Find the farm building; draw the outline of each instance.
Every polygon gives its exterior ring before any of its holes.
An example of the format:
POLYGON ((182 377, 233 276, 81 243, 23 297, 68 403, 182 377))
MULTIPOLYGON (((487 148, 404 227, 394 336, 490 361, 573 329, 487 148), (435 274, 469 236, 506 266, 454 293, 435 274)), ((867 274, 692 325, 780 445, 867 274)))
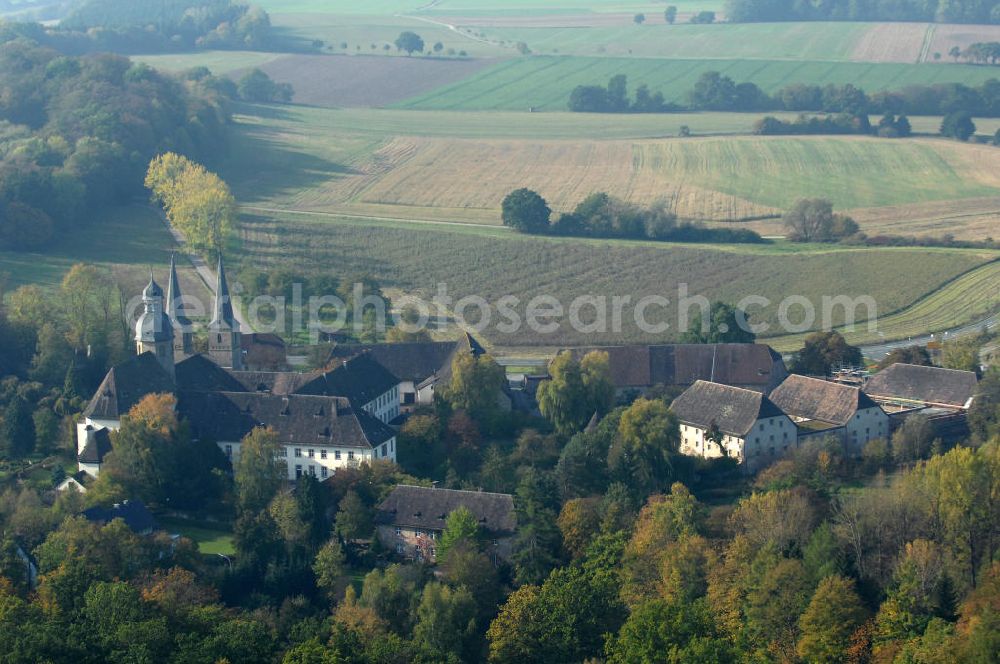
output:
POLYGON ((794 374, 787 377, 768 397, 799 426, 799 437, 832 435, 841 440, 847 453, 853 455, 859 455, 864 445, 872 439, 888 437, 889 431, 889 418, 879 405, 857 387, 794 374))
POLYGON ((732 344, 682 344, 614 346, 569 349, 575 359, 580 360, 589 352, 597 350, 608 353, 612 381, 619 393, 632 392, 643 393, 656 386, 675 387, 688 387, 698 381, 707 381, 756 391, 767 394, 781 383, 788 374, 781 355, 765 344, 732 344))
POLYGON ((888 410, 903 410, 917 408, 935 407, 967 411, 971 405, 978 385, 978 378, 974 372, 899 363, 896 363, 877 373, 868 380, 864 388, 865 392, 888 410))
POLYGON ((478 521, 487 542, 487 551, 495 563, 509 559, 512 551, 512 542, 517 526, 512 495, 477 491, 466 491, 398 485, 379 506, 376 517, 377 535, 384 545, 404 557, 434 562, 436 558, 436 546, 450 514, 461 507, 468 509, 478 521))
POLYGON ((792 420, 762 392, 706 381, 698 380, 672 402, 671 409, 680 421, 681 453, 706 458, 728 457, 738 461, 747 472, 753 472, 768 465, 775 459, 798 446, 798 430, 792 420))

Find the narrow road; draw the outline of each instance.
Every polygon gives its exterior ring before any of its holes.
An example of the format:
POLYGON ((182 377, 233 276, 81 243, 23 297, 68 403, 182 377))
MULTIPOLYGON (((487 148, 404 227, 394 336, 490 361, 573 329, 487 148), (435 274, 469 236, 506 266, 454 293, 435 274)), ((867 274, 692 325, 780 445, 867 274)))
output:
MULTIPOLYGON (((187 252, 185 248, 186 244, 182 235, 170 225, 162 211, 158 210, 160 217, 177 244, 181 255, 189 260, 208 290, 215 296, 216 281, 217 277, 200 255, 187 252)), ((246 321, 240 308, 238 299, 233 299, 232 303, 234 315, 243 333, 249 333, 254 330, 246 321)), ((211 306, 205 309, 210 310, 211 306)))
POLYGON ((923 335, 907 339, 860 347, 863 354, 870 359, 880 360, 893 350, 915 345, 925 345, 933 341, 940 341, 952 339, 979 333, 985 328, 989 330, 996 330, 1000 324, 1000 312, 982 320, 936 334, 923 335))

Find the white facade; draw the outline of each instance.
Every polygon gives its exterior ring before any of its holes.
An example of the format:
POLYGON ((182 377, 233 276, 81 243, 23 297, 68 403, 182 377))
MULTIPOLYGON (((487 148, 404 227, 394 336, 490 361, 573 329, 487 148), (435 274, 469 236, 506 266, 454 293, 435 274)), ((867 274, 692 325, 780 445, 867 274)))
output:
POLYGON ((844 439, 845 451, 850 455, 859 456, 864 446, 870 441, 876 439, 886 439, 889 435, 889 416, 879 407, 858 410, 844 428, 845 435, 844 439))
POLYGON ((728 456, 752 471, 770 464, 775 459, 796 448, 798 444, 797 427, 787 416, 782 415, 758 419, 744 436, 723 432, 721 446, 714 441, 707 440, 708 429, 700 425, 682 421, 680 426, 681 440, 680 449, 681 453, 708 459, 728 456))
MULTIPOLYGON (((287 479, 291 481, 308 474, 323 480, 333 475, 339 468, 358 467, 361 463, 384 459, 396 462, 396 439, 393 437, 373 448, 358 448, 328 445, 308 445, 296 443, 281 443, 282 453, 280 459, 286 463, 287 479)), ((234 464, 239 455, 241 443, 237 442, 221 442, 217 444, 234 464)))
POLYGON ((388 423, 400 415, 400 396, 401 392, 399 384, 397 385, 362 407, 366 412, 384 423, 388 423))

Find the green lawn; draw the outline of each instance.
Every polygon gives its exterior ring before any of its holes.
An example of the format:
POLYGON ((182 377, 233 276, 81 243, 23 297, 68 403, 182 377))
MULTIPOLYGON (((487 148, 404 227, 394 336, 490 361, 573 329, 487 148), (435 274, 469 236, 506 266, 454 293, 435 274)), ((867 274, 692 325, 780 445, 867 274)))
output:
POLYGON ((162 528, 170 532, 180 534, 197 543, 202 554, 211 555, 220 554, 229 556, 235 553, 232 530, 219 527, 207 527, 203 524, 194 525, 182 519, 160 518, 158 520, 162 528))
MULTIPOLYGON (((410 13, 456 15, 485 15, 570 13, 629 13, 644 12, 648 14, 663 12, 665 5, 657 2, 638 0, 443 0, 433 4, 427 0, 261 0, 257 4, 274 14, 295 13, 362 14, 381 14, 410 13)), ((717 0, 680 0, 672 3, 682 11, 690 11, 694 9, 720 9, 723 2, 717 0)))
POLYGON ((734 59, 662 59, 640 58, 542 57, 529 57, 505 61, 465 80, 397 104, 399 108, 433 110, 524 110, 530 107, 545 111, 564 110, 574 87, 578 85, 605 84, 612 75, 627 74, 632 91, 643 82, 653 91, 662 91, 667 100, 680 102, 703 72, 718 71, 738 82, 752 81, 769 93, 793 83, 834 84, 851 83, 871 92, 883 89, 896 89, 907 85, 952 82, 978 84, 998 74, 993 68, 968 65, 933 64, 884 64, 734 59))

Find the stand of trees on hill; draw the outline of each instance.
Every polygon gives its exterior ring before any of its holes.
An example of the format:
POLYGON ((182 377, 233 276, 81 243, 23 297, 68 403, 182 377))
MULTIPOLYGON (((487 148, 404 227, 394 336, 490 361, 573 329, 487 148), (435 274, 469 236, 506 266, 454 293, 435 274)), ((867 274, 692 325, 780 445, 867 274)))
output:
POLYGON ((153 51, 179 51, 197 48, 226 49, 263 49, 273 45, 274 38, 268 14, 259 7, 231 0, 160 0, 154 1, 118 0, 86 0, 55 26, 51 27, 35 23, 2 23, 0 31, 14 32, 68 54, 101 51, 125 53, 147 53, 153 51))
POLYGON ((745 112, 775 110, 819 112, 837 114, 844 113, 855 116, 866 114, 919 115, 943 115, 958 111, 965 111, 976 117, 1000 117, 1000 80, 991 79, 978 86, 950 83, 908 86, 894 91, 880 91, 869 94, 852 84, 834 85, 791 84, 768 96, 756 84, 749 82, 737 83, 731 78, 716 72, 704 72, 686 96, 684 106, 665 101, 661 92, 651 93, 647 86, 640 86, 633 101, 629 100, 625 75, 614 76, 607 86, 577 86, 570 95, 569 110, 581 112, 660 113, 692 110, 733 111, 745 112))
POLYGON ((882 21, 993 24, 1000 24, 1000 4, 990 0, 932 0, 928 2, 913 0, 868 0, 861 2, 850 0, 834 0, 822 3, 805 3, 792 0, 727 0, 724 13, 729 21, 736 22, 823 21, 882 21))
POLYGON ((537 192, 523 188, 507 194, 502 204, 502 219, 504 224, 524 233, 582 237, 625 238, 680 242, 760 243, 766 242, 758 233, 745 229, 707 228, 688 222, 680 222, 664 201, 657 202, 646 208, 622 200, 602 192, 593 194, 581 201, 571 213, 564 213, 553 219, 552 212, 547 203, 537 192))
POLYGON ((0 135, 0 242, 8 249, 36 249, 62 229, 94 219, 94 210, 142 195, 143 175, 151 157, 169 150, 205 160, 225 149, 229 113, 226 86, 204 71, 183 79, 166 76, 149 67, 115 55, 65 56, 22 39, 0 44, 0 119, 6 122, 0 135))

